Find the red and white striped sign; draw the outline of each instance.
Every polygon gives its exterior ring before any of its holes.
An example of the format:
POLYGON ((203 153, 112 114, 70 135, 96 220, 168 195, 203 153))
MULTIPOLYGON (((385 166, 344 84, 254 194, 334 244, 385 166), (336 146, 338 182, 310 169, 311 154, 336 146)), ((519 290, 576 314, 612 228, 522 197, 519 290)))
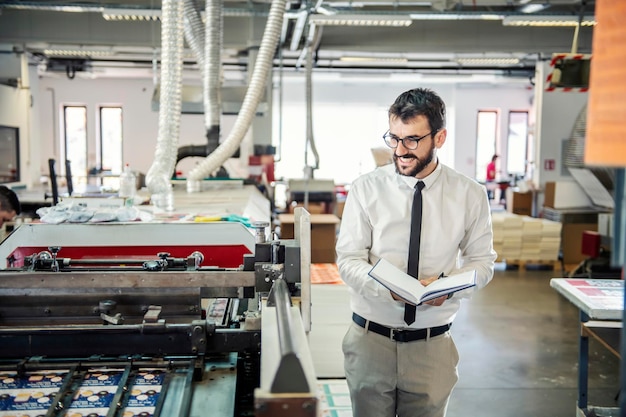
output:
POLYGON ((556 67, 564 61, 581 61, 585 60, 590 61, 592 56, 591 54, 573 54, 562 53, 560 54, 553 54, 550 63, 551 70, 546 79, 546 86, 545 91, 551 92, 557 90, 561 92, 587 92, 589 88, 585 87, 558 86, 561 80, 561 70, 556 67))

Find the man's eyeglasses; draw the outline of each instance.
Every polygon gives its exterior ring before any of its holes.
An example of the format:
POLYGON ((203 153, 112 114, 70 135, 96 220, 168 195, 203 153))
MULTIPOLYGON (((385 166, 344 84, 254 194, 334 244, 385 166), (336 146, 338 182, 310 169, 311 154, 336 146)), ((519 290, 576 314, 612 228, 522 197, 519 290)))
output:
POLYGON ((400 138, 393 134, 388 131, 382 136, 387 146, 391 148, 397 148, 399 142, 402 142, 403 146, 409 150, 413 150, 417 148, 419 141, 425 138, 438 132, 438 130, 434 130, 420 137, 416 136, 408 136, 404 138, 400 138))

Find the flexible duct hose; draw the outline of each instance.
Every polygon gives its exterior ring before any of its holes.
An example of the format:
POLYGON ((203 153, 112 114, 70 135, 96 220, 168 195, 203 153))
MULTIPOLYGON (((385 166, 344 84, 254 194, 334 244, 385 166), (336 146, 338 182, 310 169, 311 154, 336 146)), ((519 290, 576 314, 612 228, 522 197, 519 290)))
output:
POLYGON ((209 142, 209 146, 217 147, 219 143, 219 131, 221 111, 221 58, 223 22, 223 0, 207 0, 206 7, 206 23, 205 60, 206 66, 203 76, 203 83, 205 90, 204 98, 205 126, 209 142))
POLYGON ((187 191, 200 191, 200 181, 218 169, 239 147, 252 121, 264 90, 272 64, 274 55, 280 36, 286 4, 286 0, 273 0, 271 6, 259 52, 254 68, 250 83, 239 114, 227 139, 212 153, 188 174, 187 191))
POLYGON ((170 179, 175 167, 180 126, 181 107, 182 73, 183 35, 183 7, 184 3, 177 0, 164 0, 162 4, 162 32, 161 85, 159 121, 159 128, 154 160, 146 176, 146 183, 150 192, 154 194, 167 194, 171 189, 170 179))
POLYGON ((201 73, 204 74, 205 63, 204 54, 205 44, 204 42, 205 38, 204 25, 201 18, 200 13, 197 7, 197 0, 184 0, 184 30, 185 38, 198 64, 201 73))
POLYGON ((206 0, 206 30, 201 18, 197 0, 184 0, 185 37, 191 48, 198 63, 203 83, 203 98, 205 131, 207 146, 196 146, 192 148, 179 149, 177 162, 185 157, 194 156, 205 157, 219 145, 221 106, 221 51, 223 43, 223 0, 206 0), (190 149, 199 153, 189 154, 190 149))

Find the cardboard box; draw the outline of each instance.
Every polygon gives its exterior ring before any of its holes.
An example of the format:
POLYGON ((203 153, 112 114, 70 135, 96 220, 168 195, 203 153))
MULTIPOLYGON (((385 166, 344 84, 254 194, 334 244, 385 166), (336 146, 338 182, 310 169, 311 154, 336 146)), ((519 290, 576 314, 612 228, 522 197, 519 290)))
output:
POLYGON ((509 188, 506 191, 506 206, 507 212, 520 215, 532 216, 533 198, 533 192, 527 192, 523 193, 509 188))
POLYGON ((546 182, 545 186, 544 205, 543 206, 558 209, 589 207, 593 206, 591 201, 581 186, 576 181, 558 181, 556 182, 546 182))
MULTIPOLYGON (((339 218, 333 214, 310 214, 311 226, 311 263, 334 263, 336 260, 335 246, 337 225, 339 224, 339 218)), ((290 239, 294 238, 294 214, 280 214, 278 217, 281 227, 281 238, 290 239)))
MULTIPOLYGON (((310 214, 323 214, 327 212, 327 202, 309 202, 307 210, 310 214)), ((291 202, 289 205, 289 213, 294 213, 296 207, 304 207, 304 203, 291 202)))
POLYGON ((563 256, 563 264, 577 264, 589 257, 583 254, 582 243, 584 231, 597 231, 597 223, 564 223, 562 229, 561 245, 563 256))
POLYGON ((338 201, 336 204, 335 209, 335 213, 341 220, 343 213, 343 212, 345 205, 345 201, 338 201))

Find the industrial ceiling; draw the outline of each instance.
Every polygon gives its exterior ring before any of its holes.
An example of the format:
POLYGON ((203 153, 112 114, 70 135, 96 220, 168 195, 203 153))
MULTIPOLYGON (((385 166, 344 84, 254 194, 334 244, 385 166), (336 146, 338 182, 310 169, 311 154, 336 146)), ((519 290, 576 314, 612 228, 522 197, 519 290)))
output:
MULTIPOLYGON (((568 19, 579 23, 593 18, 595 2, 576 0, 327 0, 307 1, 295 0, 288 3, 284 16, 281 43, 276 55, 275 66, 297 70, 302 66, 305 49, 310 44, 315 69, 335 71, 346 69, 369 71, 431 71, 498 70, 513 75, 529 71, 537 61, 550 59, 553 53, 591 53, 593 26, 563 26, 557 27, 509 26, 506 21, 523 17, 542 19, 568 19), (367 18, 375 21, 374 26, 354 25, 351 21, 367 18), (379 22, 386 19, 400 19, 394 26, 385 26, 379 22)), ((147 71, 158 61, 161 41, 159 15, 162 4, 159 0, 51 0, 47 1, 0 1, 0 54, 28 54, 31 63, 44 63, 51 59, 78 57, 88 59, 93 68, 100 68, 99 74, 113 74, 115 68, 126 73, 147 71), (143 15, 144 19, 108 20, 107 15, 143 15)), ((270 5, 270 0, 223 0, 223 63, 225 67, 245 69, 254 50, 261 40, 270 5)), ((195 63, 191 52, 184 65, 192 70, 195 63)), ((198 7, 203 10, 205 1, 197 0, 198 7)))

